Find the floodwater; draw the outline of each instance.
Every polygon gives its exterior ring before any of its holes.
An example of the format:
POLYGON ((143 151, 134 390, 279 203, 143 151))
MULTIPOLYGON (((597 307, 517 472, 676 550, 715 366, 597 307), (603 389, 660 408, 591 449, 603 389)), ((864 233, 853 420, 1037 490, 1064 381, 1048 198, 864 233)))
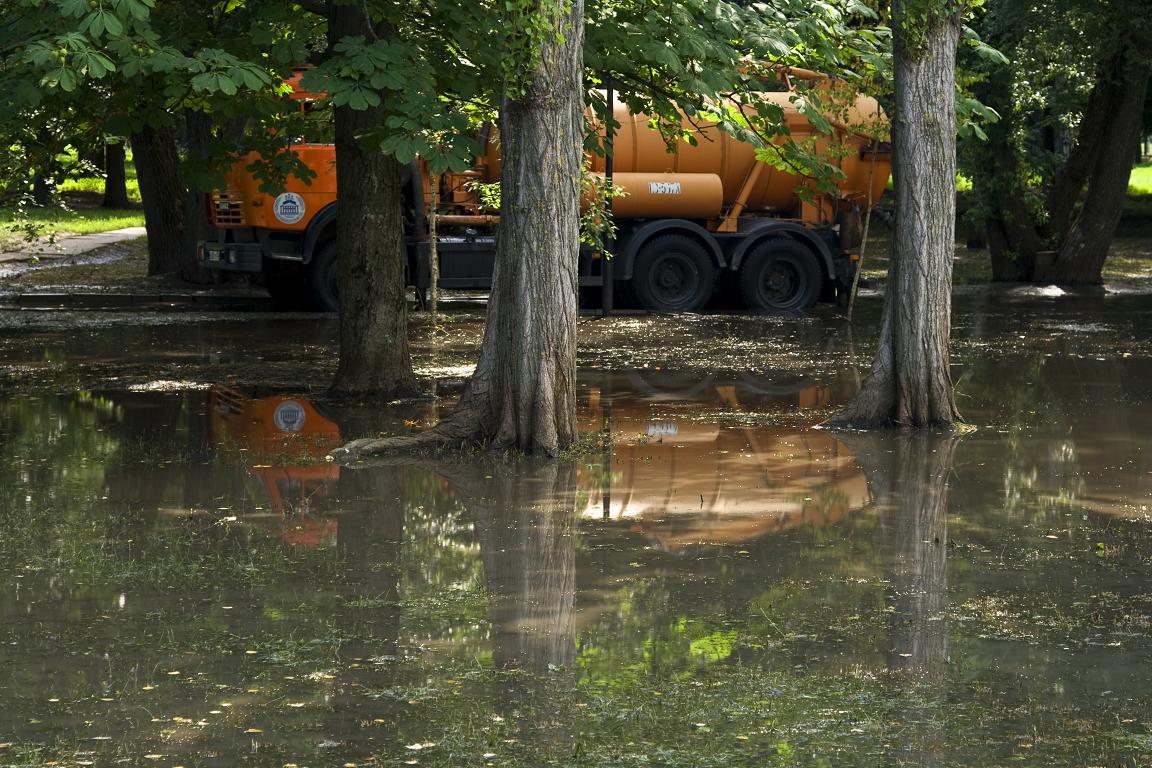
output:
POLYGON ((319 394, 331 370, 332 322, 312 316, 0 313, 0 718, 0 765, 39 766, 762 766, 767 765, 1148 766, 1152 760, 1152 302, 1143 296, 1052 299, 1003 293, 966 296, 956 302, 955 373, 962 411, 977 430, 962 437, 834 434, 811 428, 853 393, 869 359, 878 306, 867 302, 854 333, 832 314, 805 319, 725 317, 582 320, 580 408, 585 430, 611 435, 564 461, 543 463, 470 455, 349 469, 324 462, 324 452, 351 437, 420 428, 449 406, 479 337, 476 317, 417 322, 414 359, 444 397, 379 408, 333 404, 319 394))

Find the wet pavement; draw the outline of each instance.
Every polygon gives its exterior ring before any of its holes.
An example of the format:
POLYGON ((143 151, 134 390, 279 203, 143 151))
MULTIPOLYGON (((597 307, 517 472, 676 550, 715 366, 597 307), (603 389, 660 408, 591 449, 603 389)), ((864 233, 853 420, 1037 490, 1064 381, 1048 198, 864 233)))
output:
POLYGON ((812 428, 855 390, 868 362, 880 305, 866 299, 854 329, 829 312, 803 319, 730 316, 582 319, 579 399, 584 430, 611 436, 552 464, 470 455, 348 470, 326 463, 323 453, 350 437, 418 429, 449 407, 479 342, 480 317, 415 318, 413 360, 441 398, 388 406, 329 403, 321 393, 334 367, 335 321, 319 315, 0 312, 0 580, 6 592, 0 628, 0 765, 332 766, 1148 765, 1152 757, 1152 403, 1152 302, 1145 296, 1053 297, 979 293, 957 299, 954 372, 963 414, 977 429, 964 437, 833 434, 812 428))

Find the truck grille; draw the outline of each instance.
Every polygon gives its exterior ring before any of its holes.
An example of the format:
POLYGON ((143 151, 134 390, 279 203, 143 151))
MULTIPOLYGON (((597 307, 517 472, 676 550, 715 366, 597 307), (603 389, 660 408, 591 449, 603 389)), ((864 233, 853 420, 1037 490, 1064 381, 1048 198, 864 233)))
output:
POLYGON ((238 191, 229 190, 224 192, 213 192, 210 198, 211 204, 211 214, 213 222, 218 226, 241 226, 247 224, 243 198, 238 191))

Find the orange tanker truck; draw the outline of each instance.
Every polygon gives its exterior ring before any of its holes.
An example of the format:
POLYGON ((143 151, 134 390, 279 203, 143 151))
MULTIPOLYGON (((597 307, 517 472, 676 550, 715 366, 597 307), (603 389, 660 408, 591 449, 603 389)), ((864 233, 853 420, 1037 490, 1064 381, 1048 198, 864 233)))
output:
MULTIPOLYGON (((890 156, 875 134, 883 115, 874 98, 852 95, 829 118, 834 133, 818 135, 793 102, 794 94, 787 89, 765 95, 783 110, 791 137, 799 143, 811 138, 826 161, 838 166, 842 175, 835 195, 816 193, 809 179, 757 160, 755 148, 712 126, 699 127, 684 119, 684 132, 697 136, 695 144, 680 142, 672 153, 647 116, 632 114, 617 101, 613 183, 625 192, 612 203, 618 231, 611 272, 618 288, 630 291, 645 309, 656 312, 697 311, 706 304, 720 285, 754 311, 802 311, 818 301, 843 297, 852 280, 860 237, 860 212, 880 196, 890 174, 890 156)), ((301 141, 288 147, 317 175, 309 183, 293 178, 278 196, 260 193, 258 181, 246 169, 256 156, 242 157, 227 175, 227 188, 209 195, 210 213, 218 234, 214 241, 202 244, 201 259, 211 269, 261 273, 275 299, 331 311, 336 309, 337 210, 334 145, 301 141)), ((445 289, 489 289, 499 216, 484 207, 475 184, 498 182, 501 171, 498 138, 490 128, 479 136, 484 150, 471 170, 440 175, 435 197, 424 164, 414 161, 405 174, 407 279, 420 292, 430 286, 430 203, 435 198, 439 286, 445 289)), ((601 254, 585 246, 578 265, 582 290, 603 285, 601 254)), ((787 69, 779 80, 789 88, 789 77, 802 77, 833 88, 832 81, 814 73, 787 69)), ((604 157, 592 156, 593 173, 604 173, 604 157)), ((298 91, 301 102, 312 98, 298 91)))

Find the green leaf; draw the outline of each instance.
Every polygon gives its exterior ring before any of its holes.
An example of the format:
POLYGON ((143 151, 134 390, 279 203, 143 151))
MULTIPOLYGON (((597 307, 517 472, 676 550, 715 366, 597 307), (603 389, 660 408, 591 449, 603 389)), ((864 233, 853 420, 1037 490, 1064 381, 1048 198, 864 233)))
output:
POLYGON ((106 12, 102 14, 104 21, 104 27, 108 34, 112 36, 120 36, 123 32, 123 24, 114 14, 106 12))
POLYGON ((216 79, 220 91, 226 95, 231 96, 235 95, 238 91, 237 85, 229 76, 222 74, 217 74, 216 79))

